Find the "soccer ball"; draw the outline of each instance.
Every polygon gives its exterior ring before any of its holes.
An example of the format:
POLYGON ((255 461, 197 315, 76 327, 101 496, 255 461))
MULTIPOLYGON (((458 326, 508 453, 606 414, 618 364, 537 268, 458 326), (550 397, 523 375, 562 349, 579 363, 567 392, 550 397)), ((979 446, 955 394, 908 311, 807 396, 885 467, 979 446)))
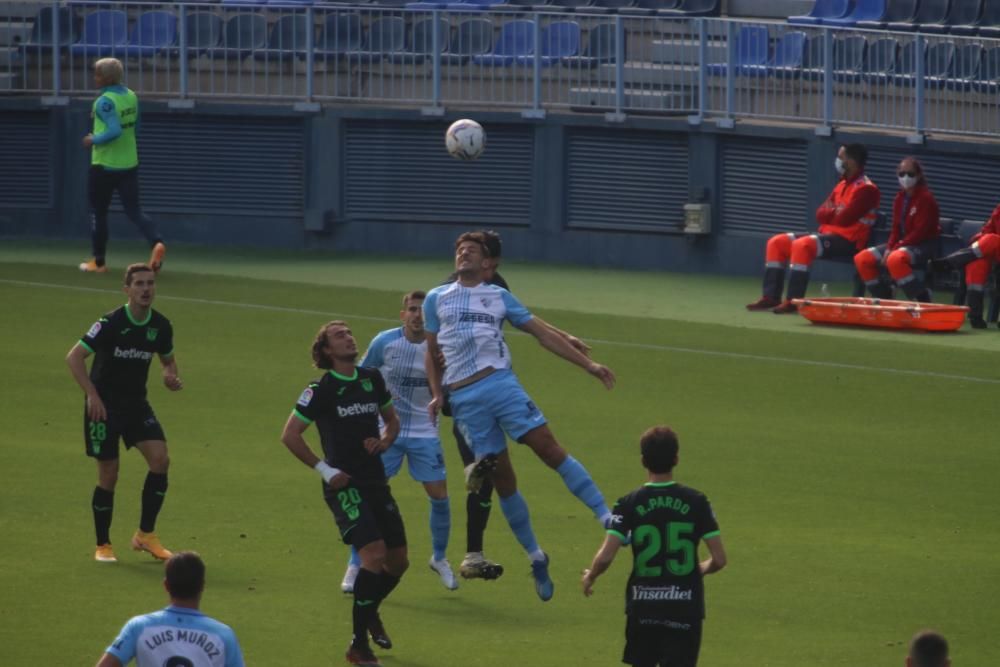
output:
POLYGON ((478 158, 485 148, 486 136, 482 126, 474 120, 462 119, 451 124, 445 134, 445 142, 447 150, 452 157, 463 160, 472 160, 478 158))

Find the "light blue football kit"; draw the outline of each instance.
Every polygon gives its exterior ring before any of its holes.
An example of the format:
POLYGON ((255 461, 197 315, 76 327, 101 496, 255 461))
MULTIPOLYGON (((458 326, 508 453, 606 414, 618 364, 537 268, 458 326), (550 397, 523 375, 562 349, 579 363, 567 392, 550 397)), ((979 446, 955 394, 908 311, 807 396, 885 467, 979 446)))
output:
POLYGON ((128 621, 118 636, 106 652, 118 658, 125 666, 134 658, 138 667, 244 667, 243 657, 234 632, 226 625, 194 609, 170 605, 162 610, 135 617, 128 621))

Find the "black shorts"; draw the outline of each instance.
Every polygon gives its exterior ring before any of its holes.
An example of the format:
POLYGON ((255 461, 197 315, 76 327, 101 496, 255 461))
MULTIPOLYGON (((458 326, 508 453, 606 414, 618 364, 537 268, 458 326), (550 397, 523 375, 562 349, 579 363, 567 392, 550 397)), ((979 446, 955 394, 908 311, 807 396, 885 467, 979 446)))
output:
POLYGON ((166 441, 164 432, 149 403, 145 402, 126 409, 107 408, 107 418, 103 421, 92 421, 88 418, 85 405, 84 414, 84 436, 86 452, 88 456, 101 460, 113 460, 119 458, 119 439, 124 440, 127 450, 139 443, 146 441, 166 441))
POLYGON ((388 485, 365 486, 357 487, 352 484, 336 491, 323 481, 324 500, 332 511, 343 541, 358 550, 375 541, 383 540, 388 549, 406 546, 405 530, 401 515, 388 485))
POLYGON ((665 620, 641 619, 628 615, 626 629, 626 644, 622 661, 635 667, 696 667, 699 655, 702 632, 702 619, 665 620))

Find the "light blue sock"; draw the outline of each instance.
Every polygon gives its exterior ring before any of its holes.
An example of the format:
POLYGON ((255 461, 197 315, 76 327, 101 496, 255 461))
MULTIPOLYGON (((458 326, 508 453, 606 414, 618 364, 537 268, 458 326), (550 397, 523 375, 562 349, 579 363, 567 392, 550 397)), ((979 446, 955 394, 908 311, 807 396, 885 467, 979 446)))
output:
POLYGON ((518 491, 506 498, 500 498, 501 509, 515 536, 526 552, 530 554, 539 550, 539 547, 531 526, 528 507, 523 497, 518 491))
POLYGON ((360 567, 361 563, 360 557, 355 548, 352 545, 350 548, 350 554, 349 565, 360 567))
POLYGON ((430 529, 432 541, 433 556, 435 560, 441 560, 445 558, 450 534, 450 511, 449 498, 439 499, 429 498, 431 506, 430 517, 430 529))
POLYGON ((609 510, 600 491, 587 471, 578 461, 571 456, 567 456, 565 460, 556 470, 560 475, 569 490, 586 505, 590 508, 597 519, 602 520, 609 514, 609 510))

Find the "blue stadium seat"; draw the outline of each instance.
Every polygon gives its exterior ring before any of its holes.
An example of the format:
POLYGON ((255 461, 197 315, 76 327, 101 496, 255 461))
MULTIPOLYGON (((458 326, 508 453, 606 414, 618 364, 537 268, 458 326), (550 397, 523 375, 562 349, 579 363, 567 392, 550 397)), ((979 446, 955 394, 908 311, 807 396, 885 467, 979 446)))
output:
POLYGON ((883 18, 886 11, 886 4, 887 0, 857 0, 852 11, 843 17, 839 18, 824 18, 821 25, 835 27, 852 27, 860 22, 867 21, 880 22, 883 18))
MULTIPOLYGON (((582 54, 578 56, 570 56, 562 59, 562 64, 567 67, 582 69, 593 69, 602 64, 616 63, 617 53, 617 35, 615 23, 600 23, 590 27, 586 46, 582 54)), ((623 36, 626 42, 623 46, 623 53, 627 48, 627 31, 623 31, 623 36)))
POLYGON ((227 19, 223 31, 222 47, 207 50, 207 55, 215 59, 234 59, 241 60, 249 55, 255 50, 265 48, 267 43, 267 23, 264 17, 258 13, 239 13, 227 19))
POLYGON ((446 7, 450 12, 459 11, 482 11, 489 10, 493 5, 502 4, 502 0, 464 0, 460 2, 449 2, 446 7))
MULTIPOLYGON (((734 74, 738 75, 745 66, 765 66, 769 56, 769 37, 767 28, 762 26, 742 26, 736 37, 735 48, 734 74)), ((721 76, 727 75, 729 63, 711 63, 706 66, 707 71, 710 75, 721 76)))
POLYGON ((317 55, 325 58, 341 56, 353 51, 359 51, 363 42, 363 28, 360 14, 351 12, 347 13, 337 12, 328 15, 323 24, 316 46, 317 55))
POLYGON ((59 34, 58 46, 62 51, 78 40, 80 24, 79 18, 70 7, 60 7, 57 14, 52 6, 42 6, 33 20, 28 40, 21 47, 23 52, 35 54, 51 52, 53 45, 54 30, 56 22, 53 17, 57 15, 59 34))
POLYGON ((927 43, 922 43, 922 50, 918 53, 916 39, 904 44, 900 50, 894 71, 884 77, 875 78, 880 82, 890 82, 899 85, 912 85, 915 81, 918 58, 923 58, 926 65, 927 43))
POLYGON ((930 87, 961 91, 967 91, 972 89, 974 81, 979 77, 983 54, 983 48, 981 44, 970 44, 955 49, 951 65, 944 76, 931 76, 927 78, 926 83, 930 87))
POLYGON ((623 9, 634 7, 636 0, 594 0, 594 4, 584 9, 587 13, 604 14, 609 14, 616 13, 623 9))
POLYGON ((574 11, 589 11, 595 0, 552 0, 548 5, 541 5, 537 3, 533 6, 533 11, 559 11, 563 12, 574 11))
POLYGON ((890 23, 912 22, 917 10, 917 4, 918 0, 886 0, 886 8, 885 12, 880 20, 860 20, 856 22, 855 27, 863 29, 886 29, 890 23))
POLYGON ((442 62, 454 66, 465 64, 473 57, 491 53, 493 49, 494 29, 493 23, 490 19, 476 18, 463 21, 458 27, 448 48, 448 52, 442 55, 442 62))
POLYGON ((658 14, 667 17, 709 16, 718 16, 720 13, 720 0, 681 0, 680 4, 674 9, 667 9, 659 11, 658 14))
POLYGON ((775 43, 773 55, 764 65, 746 65, 741 67, 739 71, 740 75, 756 77, 771 76, 786 79, 797 78, 801 75, 804 57, 809 40, 805 33, 800 31, 793 31, 783 34, 775 43))
POLYGON ((800 25, 820 25, 824 19, 834 19, 846 16, 852 8, 852 0, 815 0, 813 7, 807 15, 792 16, 787 19, 789 23, 800 25))
POLYGON ((314 25, 310 24, 306 15, 298 13, 281 16, 273 25, 264 48, 254 49, 253 58, 258 61, 275 62, 283 62, 295 59, 305 60, 307 56, 308 34, 310 30, 315 30, 314 25))
POLYGON ((311 6, 314 4, 314 0, 267 0, 267 5, 269 9, 275 10, 279 11, 283 9, 294 11, 296 9, 311 6))
POLYGON ((982 93, 986 93, 994 95, 1000 90, 1000 46, 993 46, 985 49, 983 54, 979 72, 977 77, 972 86, 973 90, 982 93))
MULTIPOLYGON (((388 60, 395 64, 420 64, 434 55, 433 42, 434 18, 428 18, 413 22, 407 47, 401 52, 388 55, 388 60)), ((438 20, 439 53, 446 53, 451 39, 451 28, 448 19, 440 18, 438 20)))
POLYGON ((911 31, 918 30, 921 25, 928 24, 939 24, 944 22, 948 14, 950 4, 950 0, 919 0, 916 13, 912 18, 912 20, 890 21, 887 27, 892 31, 911 31))
POLYGON ((249 9, 258 10, 265 7, 267 3, 267 0, 221 0, 224 9, 233 9, 244 10, 249 9))
POLYGON ((549 11, 549 4, 550 0, 545 0, 541 3, 537 0, 503 0, 502 4, 495 4, 490 7, 491 11, 514 11, 518 12, 541 11, 549 11))
POLYGON ((483 66, 509 66, 513 64, 518 56, 526 56, 534 54, 535 25, 532 21, 516 20, 503 24, 498 38, 491 53, 473 56, 472 60, 475 64, 483 66))
MULTIPOLYGON (((203 54, 212 49, 219 47, 222 40, 223 28, 223 22, 221 17, 215 13, 202 11, 186 13, 185 20, 187 49, 189 57, 195 57, 203 54)), ((169 50, 171 56, 176 57, 180 56, 180 49, 176 47, 169 50)))
POLYGON ((351 61, 369 65, 380 62, 383 57, 401 53, 405 48, 406 31, 405 20, 398 16, 386 16, 375 20, 370 24, 366 38, 359 50, 349 52, 348 56, 351 61))
POLYGON ((170 47, 176 45, 177 35, 177 18, 172 12, 158 11, 146 11, 139 16, 133 29, 128 43, 124 50, 125 55, 132 58, 149 57, 161 52, 168 52, 170 47))
POLYGON ((996 19, 1000 19, 1000 1, 996 0, 980 0, 980 5, 979 14, 972 20, 956 21, 950 28, 950 32, 955 35, 965 35, 970 36, 978 33, 981 25, 986 23, 990 20, 988 19, 991 11, 996 19))
POLYGON ((920 32, 936 34, 941 34, 951 31, 953 26, 969 26, 978 22, 982 8, 982 0, 951 0, 950 10, 944 20, 940 23, 927 23, 917 26, 920 32))
POLYGON ((896 69, 899 59, 899 42, 893 38, 881 38, 868 44, 866 60, 862 74, 862 78, 869 82, 885 82, 889 80, 896 69))
MULTIPOLYGON (((980 36, 991 38, 1000 38, 1000 0, 984 0, 984 4, 977 31, 980 36)), ((955 29, 955 32, 959 34, 972 34, 964 31, 964 25, 962 30, 955 29)))
POLYGON ((127 17, 124 11, 116 10, 98 10, 86 16, 84 22, 80 40, 69 48, 73 56, 90 57, 101 57, 122 55, 128 40, 127 17))
POLYGON ((640 15, 654 15, 664 11, 676 9, 679 5, 679 0, 637 0, 633 6, 619 9, 618 13, 627 16, 640 15))
POLYGON ((947 78, 952 71, 956 49, 954 42, 936 42, 926 49, 925 59, 925 69, 924 73, 925 81, 925 85, 929 82, 937 81, 947 78))
MULTIPOLYGON (((545 67, 558 64, 562 58, 578 56, 580 50, 581 32, 579 24, 574 21, 560 21, 554 22, 543 28, 540 39, 541 47, 539 58, 541 66, 545 67)), ((533 66, 535 59, 534 55, 516 56, 515 63, 521 66, 533 66)))
MULTIPOLYGON (((833 67, 834 79, 838 81, 853 82, 861 81, 868 51, 868 42, 862 35, 852 35, 847 37, 836 39, 833 45, 833 67)), ((813 39, 813 45, 820 40, 813 39)))

